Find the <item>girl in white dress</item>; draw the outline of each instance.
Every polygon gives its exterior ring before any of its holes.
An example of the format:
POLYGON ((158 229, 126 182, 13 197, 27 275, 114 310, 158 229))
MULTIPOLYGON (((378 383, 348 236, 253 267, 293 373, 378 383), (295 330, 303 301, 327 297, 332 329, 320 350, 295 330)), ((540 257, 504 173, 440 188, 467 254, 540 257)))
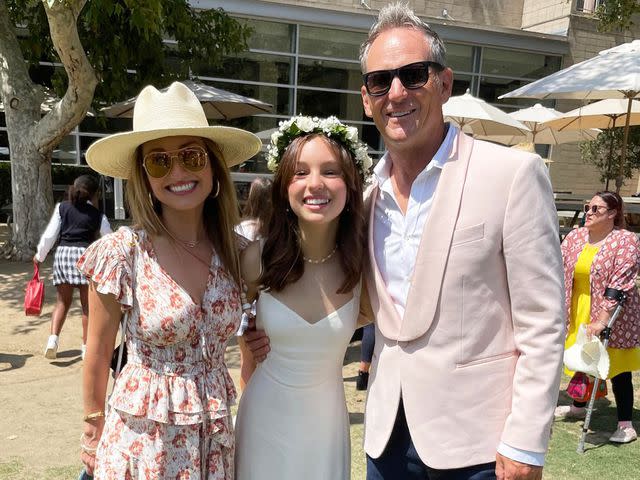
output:
POLYGON ((257 326, 264 329, 269 337, 271 349, 268 358, 257 367, 247 363, 252 354, 244 355, 243 375, 246 382, 251 377, 241 399, 236 422, 236 480, 270 479, 287 480, 338 480, 350 478, 349 422, 342 382, 342 363, 347 346, 357 323, 360 309, 361 277, 366 241, 362 186, 364 174, 370 163, 365 147, 357 139, 357 129, 341 124, 335 117, 322 120, 306 117, 295 117, 281 125, 269 150, 269 165, 275 172, 272 197, 273 211, 265 239, 250 245, 241 257, 242 276, 248 287, 248 301, 257 297, 257 326))

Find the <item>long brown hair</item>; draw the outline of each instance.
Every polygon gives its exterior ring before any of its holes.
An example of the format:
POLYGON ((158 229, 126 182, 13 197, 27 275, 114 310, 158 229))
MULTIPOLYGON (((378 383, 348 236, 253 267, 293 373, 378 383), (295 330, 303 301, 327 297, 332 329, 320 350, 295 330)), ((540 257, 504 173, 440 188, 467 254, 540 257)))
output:
MULTIPOLYGON (((214 184, 219 181, 219 191, 215 198, 209 195, 205 201, 203 212, 203 222, 207 236, 220 257, 223 264, 234 279, 240 284, 240 274, 239 255, 234 227, 238 222, 237 199, 234 187, 228 169, 221 159, 217 146, 211 140, 203 139, 209 156, 214 184)), ((161 203, 152 199, 151 188, 142 164, 142 146, 136 151, 136 160, 133 164, 131 174, 126 186, 126 199, 135 226, 153 235, 165 235, 165 229, 160 218, 162 207, 161 203)))
POLYGON ((338 288, 337 293, 348 293, 359 283, 362 272, 366 240, 362 185, 353 157, 341 143, 320 133, 316 133, 295 138, 284 151, 278 169, 275 174, 272 192, 272 212, 269 223, 267 235, 262 254, 263 272, 259 280, 263 289, 283 290, 288 284, 296 282, 304 274, 304 263, 299 240, 297 216, 291 211, 288 198, 288 187, 293 177, 303 146, 312 139, 320 137, 326 142, 339 160, 341 167, 344 181, 347 187, 347 196, 345 206, 339 217, 337 236, 337 244, 341 254, 341 263, 345 278, 343 284, 338 288))
POLYGON ((259 177, 254 179, 251 185, 247 200, 242 213, 244 219, 253 219, 257 220, 258 226, 258 232, 261 237, 266 237, 266 230, 270 217, 272 209, 271 193, 273 182, 270 178, 264 177, 259 177))
POLYGON ((616 215, 614 218, 614 227, 621 229, 625 229, 626 225, 624 214, 624 203, 620 195, 614 192, 608 191, 602 191, 594 194, 599 197, 606 203, 608 208, 612 210, 616 210, 616 215))

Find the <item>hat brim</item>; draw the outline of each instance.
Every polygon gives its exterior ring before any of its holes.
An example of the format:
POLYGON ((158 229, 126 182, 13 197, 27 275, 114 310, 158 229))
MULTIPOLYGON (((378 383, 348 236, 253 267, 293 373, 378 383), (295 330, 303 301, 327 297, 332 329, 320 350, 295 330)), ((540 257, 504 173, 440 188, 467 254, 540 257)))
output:
POLYGON ((110 177, 125 179, 130 177, 132 166, 136 159, 136 151, 139 146, 149 141, 165 137, 182 136, 190 136, 199 137, 211 140, 216 144, 224 162, 229 167, 237 165, 249 159, 258 153, 261 148, 261 142, 259 138, 250 132, 232 127, 218 126, 208 126, 206 127, 188 127, 182 128, 124 132, 111 135, 94 142, 87 151, 86 157, 88 165, 97 172, 110 177))

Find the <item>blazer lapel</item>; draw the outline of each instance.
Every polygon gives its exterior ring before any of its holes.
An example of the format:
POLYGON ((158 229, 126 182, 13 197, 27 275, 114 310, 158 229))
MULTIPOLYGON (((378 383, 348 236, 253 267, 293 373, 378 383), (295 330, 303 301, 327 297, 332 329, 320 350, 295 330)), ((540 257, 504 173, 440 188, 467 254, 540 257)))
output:
POLYGON ((459 132, 450 156, 444 167, 436 189, 434 201, 423 231, 415 265, 403 320, 397 340, 402 341, 409 341, 424 335, 430 327, 434 319, 454 231, 459 214, 469 162, 474 140, 459 132))
POLYGON ((379 190, 378 186, 374 186, 368 198, 369 204, 368 253, 369 257, 366 263, 366 279, 371 305, 375 318, 375 322, 383 335, 387 338, 393 339, 398 337, 401 325, 401 319, 389 294, 376 262, 374 247, 374 233, 375 205, 379 190))

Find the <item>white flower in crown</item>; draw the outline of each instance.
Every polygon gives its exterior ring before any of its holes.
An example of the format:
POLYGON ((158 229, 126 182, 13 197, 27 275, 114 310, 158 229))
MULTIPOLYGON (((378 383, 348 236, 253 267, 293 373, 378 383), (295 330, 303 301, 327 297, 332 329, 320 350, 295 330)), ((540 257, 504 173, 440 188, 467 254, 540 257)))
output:
POLYGON ((308 117, 297 117, 295 121, 295 122, 299 129, 305 132, 309 133, 313 131, 317 124, 317 122, 314 122, 312 118, 308 117))
POLYGON ((372 161, 368 154, 367 146, 358 140, 358 128, 348 126, 342 123, 337 117, 333 116, 323 119, 317 117, 295 116, 288 120, 280 122, 278 130, 271 135, 271 142, 266 154, 268 170, 276 171, 282 155, 288 146, 295 138, 313 133, 321 133, 337 141, 347 148, 353 157, 358 171, 362 179, 365 180, 372 161))

